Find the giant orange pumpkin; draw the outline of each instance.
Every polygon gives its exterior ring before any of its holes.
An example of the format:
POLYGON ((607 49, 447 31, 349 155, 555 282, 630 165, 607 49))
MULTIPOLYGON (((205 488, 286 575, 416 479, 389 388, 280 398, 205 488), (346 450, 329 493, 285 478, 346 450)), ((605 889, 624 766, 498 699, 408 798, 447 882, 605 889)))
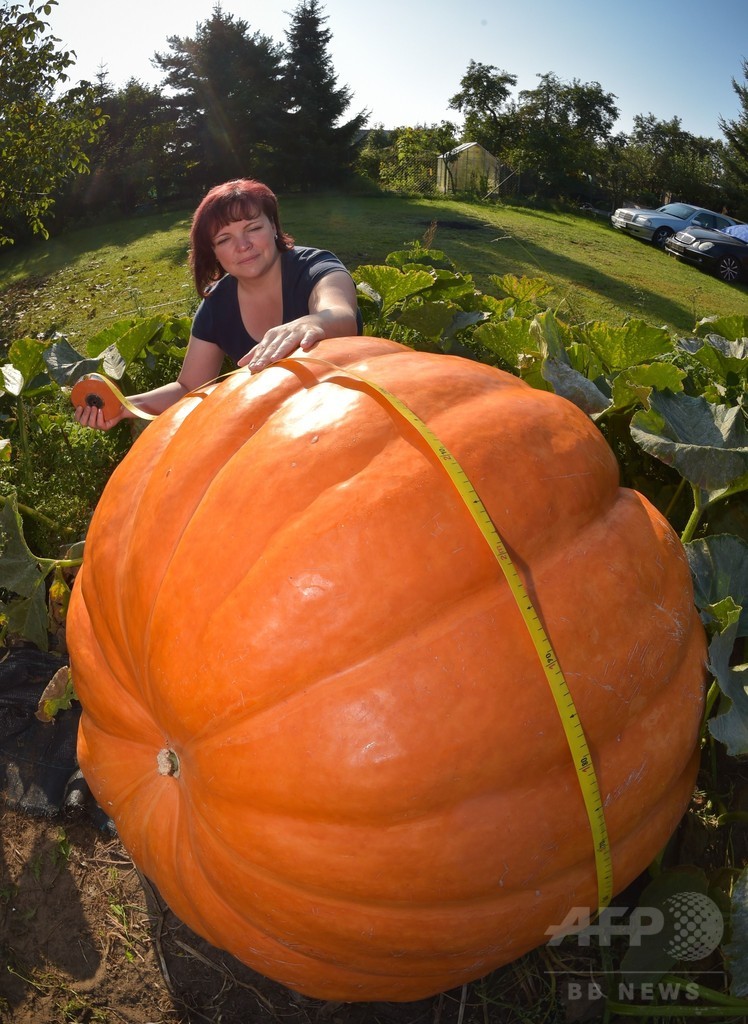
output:
MULTIPOLYGON (((109 482, 92 522, 68 623, 72 666, 83 709, 78 753, 86 779, 136 862, 188 926, 262 973, 312 997, 347 1000, 413 1000, 476 978, 540 944, 573 907, 596 907, 597 891, 592 835, 562 724, 536 652, 492 552, 450 480, 402 417, 357 387, 323 382, 325 368, 310 360, 308 373, 274 366, 253 377, 241 372, 180 402, 146 429, 109 482)), ((695 777, 704 670, 704 638, 693 604, 689 572, 678 538, 642 495, 619 487, 616 461, 596 427, 570 403, 492 368, 454 357, 416 353, 386 340, 361 338, 326 341, 312 354, 351 369, 400 397, 454 454, 490 513, 526 585, 564 670, 596 767, 610 839, 616 893, 642 871, 672 833, 688 802, 695 777)))

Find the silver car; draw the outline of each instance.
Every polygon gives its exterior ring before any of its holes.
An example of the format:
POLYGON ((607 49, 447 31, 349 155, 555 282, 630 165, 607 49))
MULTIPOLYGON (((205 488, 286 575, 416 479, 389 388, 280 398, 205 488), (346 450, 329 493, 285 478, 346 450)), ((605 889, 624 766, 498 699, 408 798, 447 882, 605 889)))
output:
POLYGON ((738 222, 728 216, 685 203, 675 202, 665 205, 655 210, 624 207, 617 209, 611 217, 611 223, 618 229, 648 241, 661 248, 670 236, 691 226, 722 230, 738 222))

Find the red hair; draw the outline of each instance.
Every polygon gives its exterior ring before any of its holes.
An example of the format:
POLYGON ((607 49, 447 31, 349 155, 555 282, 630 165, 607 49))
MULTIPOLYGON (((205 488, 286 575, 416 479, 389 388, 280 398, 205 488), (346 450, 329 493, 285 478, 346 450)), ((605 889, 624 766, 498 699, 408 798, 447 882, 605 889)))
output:
POLYGON ((213 239, 220 229, 235 221, 250 220, 265 214, 272 223, 276 234, 275 245, 280 252, 289 250, 294 244, 293 238, 282 230, 279 218, 277 197, 265 184, 252 179, 236 179, 213 187, 205 196, 194 213, 190 234, 190 265, 198 294, 204 298, 209 287, 225 273, 213 250, 213 239))

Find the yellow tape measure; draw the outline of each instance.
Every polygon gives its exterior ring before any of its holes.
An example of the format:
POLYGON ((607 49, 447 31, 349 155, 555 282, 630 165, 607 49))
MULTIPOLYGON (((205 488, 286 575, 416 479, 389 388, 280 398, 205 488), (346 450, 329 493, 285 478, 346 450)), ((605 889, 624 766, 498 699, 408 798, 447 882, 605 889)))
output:
POLYGON ((329 382, 347 386, 357 386, 388 405, 416 429, 440 462, 492 551, 503 573, 530 635, 557 707, 574 763, 593 837, 599 908, 608 906, 613 895, 612 862, 602 798, 593 762, 581 722, 567 683, 549 639, 518 572, 491 517, 464 470, 452 454, 427 425, 397 396, 370 380, 327 361, 313 357, 283 359, 271 365, 296 371, 305 369, 310 363, 319 364, 327 371, 325 377, 316 383, 329 382))
POLYGON ((148 413, 131 403, 110 379, 99 374, 90 374, 77 382, 73 387, 70 394, 71 403, 76 407, 95 407, 101 410, 105 420, 111 419, 117 415, 122 407, 131 412, 135 417, 150 421, 157 417, 153 414, 148 413))

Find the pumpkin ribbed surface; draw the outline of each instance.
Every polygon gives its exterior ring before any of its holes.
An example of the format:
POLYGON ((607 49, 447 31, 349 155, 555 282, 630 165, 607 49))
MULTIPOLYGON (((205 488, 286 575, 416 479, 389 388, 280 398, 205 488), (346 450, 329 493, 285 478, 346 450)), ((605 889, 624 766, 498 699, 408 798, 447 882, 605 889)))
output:
MULTIPOLYGON (((68 634, 75 685, 83 705, 78 754, 86 778, 136 863, 190 928, 261 972, 312 997, 348 1000, 414 1000, 477 978, 541 943, 572 907, 595 907, 597 890, 591 831, 567 741, 537 654, 494 557, 445 472, 402 418, 357 388, 313 381, 320 369, 310 361, 308 375, 273 366, 254 378, 241 372, 180 402, 145 430, 108 483, 93 519, 70 611, 68 634)), ((682 546, 664 519, 636 492, 619 487, 617 462, 596 427, 570 403, 490 367, 455 357, 417 353, 380 338, 326 340, 313 354, 348 368, 394 393, 428 424, 461 464, 497 526, 554 646, 587 736, 604 802, 617 893, 642 871, 672 833, 687 805, 695 780, 706 649, 682 546)))

